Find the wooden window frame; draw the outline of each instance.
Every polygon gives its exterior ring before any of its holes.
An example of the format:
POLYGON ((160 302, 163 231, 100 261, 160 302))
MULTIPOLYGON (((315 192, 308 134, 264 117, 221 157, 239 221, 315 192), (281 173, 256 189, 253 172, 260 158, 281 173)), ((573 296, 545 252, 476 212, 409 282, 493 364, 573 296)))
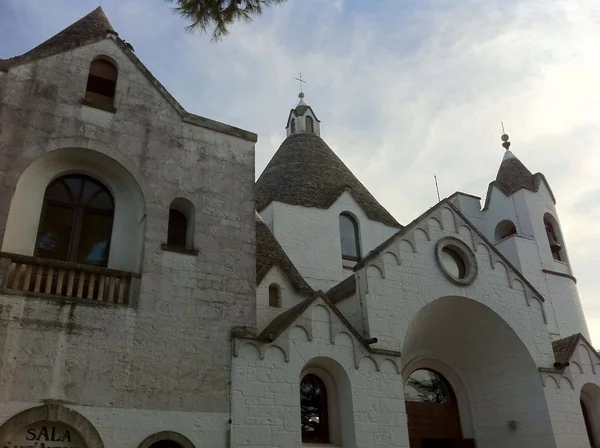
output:
MULTIPOLYGON (((113 195, 104 184, 93 177, 81 174, 68 174, 57 178, 50 182, 46 188, 37 232, 34 252, 34 256, 41 258, 47 258, 40 255, 38 250, 41 235, 40 231, 46 221, 50 216, 46 213, 48 204, 67 208, 74 210, 67 249, 66 260, 57 260, 81 264, 86 264, 77 262, 77 256, 81 239, 83 227, 82 225, 86 211, 111 217, 110 222, 110 234, 107 240, 107 250, 109 254, 112 237, 112 231, 114 223, 114 216, 115 204, 113 195), (69 178, 78 178, 82 179, 82 187, 78 198, 73 198, 74 202, 70 204, 46 198, 48 189, 56 183, 61 182, 69 178), (112 203, 112 210, 107 210, 95 209, 90 207, 86 207, 80 204, 84 181, 90 181, 99 186, 108 196, 112 203)), ((108 256, 105 265, 98 267, 107 267, 108 263, 108 256)))

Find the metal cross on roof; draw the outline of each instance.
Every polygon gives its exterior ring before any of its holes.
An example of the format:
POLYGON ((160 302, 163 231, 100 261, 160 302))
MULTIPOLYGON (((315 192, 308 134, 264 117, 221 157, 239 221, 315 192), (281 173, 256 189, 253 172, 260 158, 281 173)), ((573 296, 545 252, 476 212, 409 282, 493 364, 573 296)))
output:
POLYGON ((302 79, 302 75, 300 71, 299 73, 299 77, 294 79, 300 82, 300 88, 301 92, 299 93, 303 93, 303 84, 308 82, 302 79))

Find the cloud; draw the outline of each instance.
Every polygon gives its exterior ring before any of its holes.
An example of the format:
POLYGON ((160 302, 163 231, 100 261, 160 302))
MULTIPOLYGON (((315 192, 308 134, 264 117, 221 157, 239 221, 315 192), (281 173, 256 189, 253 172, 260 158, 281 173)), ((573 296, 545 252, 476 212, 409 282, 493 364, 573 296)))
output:
MULTIPOLYGON (((185 34, 182 20, 172 15, 163 0, 104 0, 104 6, 115 28, 135 46, 138 56, 189 111, 259 132, 256 156, 258 176, 283 139, 288 110, 295 105, 298 87, 294 78, 300 70, 308 81, 305 98, 322 121, 322 136, 374 195, 401 222, 409 222, 437 201, 433 176, 437 175, 443 197, 458 190, 484 196, 488 182, 494 178, 502 156, 500 121, 504 122, 513 144, 511 149, 531 170, 544 172, 557 198, 561 223, 595 345, 600 346, 600 312, 597 275, 600 244, 598 233, 600 194, 597 125, 600 114, 600 58, 600 41, 593 18, 600 16, 600 3, 590 0, 507 1, 502 3, 480 0, 451 1, 347 1, 294 0, 270 9, 252 24, 237 24, 220 44, 211 44, 207 36, 185 34)), ((36 33, 23 33, 21 24, 10 29, 15 44, 0 43, 0 58, 13 48, 26 50, 20 42, 39 41, 97 6, 97 1, 57 0, 53 2, 8 0, 0 9, 19 23, 35 24, 36 33)))

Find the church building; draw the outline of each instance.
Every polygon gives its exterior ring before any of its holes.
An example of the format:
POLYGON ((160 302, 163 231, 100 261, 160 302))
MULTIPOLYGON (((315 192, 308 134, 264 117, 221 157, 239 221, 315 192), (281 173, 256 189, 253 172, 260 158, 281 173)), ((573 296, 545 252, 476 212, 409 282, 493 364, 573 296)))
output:
POLYGON ((511 150, 508 135, 501 136, 504 156, 484 198, 461 192, 446 197, 409 223, 400 223, 376 199, 320 136, 327 119, 322 122, 303 95, 287 117, 286 138, 256 182, 254 133, 187 112, 153 76, 99 8, 26 53, 0 62, 0 448, 377 448, 600 448, 600 354, 592 347, 550 182, 540 173, 533 174, 511 150))

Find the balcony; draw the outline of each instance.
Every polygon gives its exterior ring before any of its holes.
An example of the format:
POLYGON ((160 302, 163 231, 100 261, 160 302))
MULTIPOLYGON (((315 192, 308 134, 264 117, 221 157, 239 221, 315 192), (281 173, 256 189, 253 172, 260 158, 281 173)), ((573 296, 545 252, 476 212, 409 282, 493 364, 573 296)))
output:
POLYGON ((104 305, 121 306, 129 306, 137 300, 140 274, 92 266, 8 253, 0 252, 0 289, 2 293, 63 300, 71 300, 104 305))

